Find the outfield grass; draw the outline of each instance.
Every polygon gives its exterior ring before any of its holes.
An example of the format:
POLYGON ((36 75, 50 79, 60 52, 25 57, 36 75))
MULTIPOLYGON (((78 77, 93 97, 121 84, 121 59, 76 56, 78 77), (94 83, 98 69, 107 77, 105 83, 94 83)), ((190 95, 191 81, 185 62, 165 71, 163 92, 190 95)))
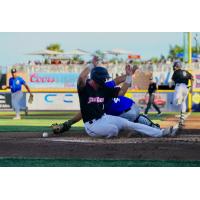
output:
MULTIPOLYGON (((2 113, 1 111, 0 116, 0 132, 32 132, 45 131, 49 131, 50 129, 50 125, 54 123, 62 123, 67 120, 74 116, 75 112, 30 112, 28 116, 24 116, 22 113, 22 119, 20 120, 13 120, 14 114, 13 112, 6 112, 2 113)), ((72 127, 78 128, 76 127, 83 127, 83 122, 81 121, 77 123, 72 127)))
POLYGON ((0 167, 199 167, 200 165, 200 161, 175 161, 155 160, 91 160, 83 159, 85 160, 77 159, 40 159, 20 158, 0 158, 0 167))
MULTIPOLYGON (((24 114, 22 114, 22 119, 20 120, 15 120, 11 119, 14 117, 14 112, 1 112, 0 115, 0 132, 29 132, 48 131, 50 130, 49 126, 53 123, 62 123, 75 115, 75 112, 57 112, 46 111, 42 112, 30 112, 28 116, 24 116, 24 114)), ((178 113, 163 113, 162 117, 157 117, 155 113, 153 113, 148 116, 156 123, 158 123, 165 120, 166 118, 167 117, 176 115, 178 113)), ((72 126, 76 129, 84 127, 83 126, 83 122, 81 121, 72 126)), ((200 115, 200 113, 193 113, 193 115, 200 115)))

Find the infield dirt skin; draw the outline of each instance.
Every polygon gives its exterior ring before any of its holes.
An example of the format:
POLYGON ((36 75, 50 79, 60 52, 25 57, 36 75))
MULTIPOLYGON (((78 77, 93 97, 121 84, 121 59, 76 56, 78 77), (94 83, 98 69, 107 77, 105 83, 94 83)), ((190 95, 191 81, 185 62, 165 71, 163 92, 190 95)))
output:
MULTIPOLYGON (((0 133, 0 157, 13 158, 64 158, 69 159, 73 158, 80 159, 119 159, 152 160, 200 160, 200 121, 199 116, 190 115, 187 119, 184 128, 178 131, 178 136, 171 138, 152 138, 141 136, 137 134, 133 134, 130 138, 130 134, 126 132, 120 133, 119 138, 107 139, 95 139, 90 137, 83 131, 77 131, 73 130, 65 133, 62 137, 51 136, 47 138, 42 138, 42 133, 28 132, 30 133, 0 133)), ((178 119, 174 117, 169 117, 160 125, 164 127, 177 124, 178 119)))

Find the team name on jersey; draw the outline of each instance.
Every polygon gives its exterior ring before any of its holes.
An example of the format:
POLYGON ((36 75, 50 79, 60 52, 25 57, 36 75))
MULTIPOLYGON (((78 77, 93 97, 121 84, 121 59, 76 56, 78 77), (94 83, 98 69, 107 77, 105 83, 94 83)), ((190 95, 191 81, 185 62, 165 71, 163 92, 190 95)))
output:
POLYGON ((104 102, 104 98, 98 97, 89 97, 88 104, 96 102, 94 103, 103 103, 104 102))

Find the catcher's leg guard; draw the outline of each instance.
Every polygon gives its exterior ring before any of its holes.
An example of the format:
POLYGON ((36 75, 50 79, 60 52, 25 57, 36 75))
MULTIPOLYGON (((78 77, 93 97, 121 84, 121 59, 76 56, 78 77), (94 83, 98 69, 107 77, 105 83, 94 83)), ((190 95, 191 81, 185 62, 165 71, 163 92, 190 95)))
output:
POLYGON ((147 116, 140 114, 135 121, 136 123, 140 123, 151 127, 158 128, 160 129, 160 125, 158 124, 153 123, 147 116))

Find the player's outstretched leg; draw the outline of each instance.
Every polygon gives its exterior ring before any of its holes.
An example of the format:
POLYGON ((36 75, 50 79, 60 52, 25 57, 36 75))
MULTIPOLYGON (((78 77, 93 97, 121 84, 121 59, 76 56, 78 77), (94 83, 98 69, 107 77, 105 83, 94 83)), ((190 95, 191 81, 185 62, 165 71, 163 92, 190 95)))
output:
POLYGON ((119 117, 107 115, 106 117, 109 118, 108 120, 110 124, 115 124, 118 128, 120 130, 133 130, 138 132, 144 135, 146 135, 152 137, 158 137, 171 136, 175 136, 176 132, 177 131, 173 128, 175 127, 171 127, 164 129, 160 129, 148 126, 144 124, 137 123, 131 122, 126 119, 119 117))

